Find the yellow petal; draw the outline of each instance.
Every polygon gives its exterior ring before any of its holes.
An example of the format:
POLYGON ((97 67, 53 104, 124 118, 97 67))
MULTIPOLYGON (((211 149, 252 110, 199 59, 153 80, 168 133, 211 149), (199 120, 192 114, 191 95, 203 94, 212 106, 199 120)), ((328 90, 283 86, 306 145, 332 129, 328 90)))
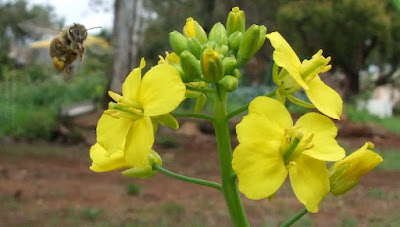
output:
POLYGON ((232 166, 237 175, 239 182, 239 190, 249 198, 256 200, 265 198, 271 195, 277 191, 284 181, 287 175, 287 171, 285 167, 283 159, 279 151, 279 146, 274 145, 264 142, 259 143, 242 143, 235 149, 233 155, 232 166))
POLYGON ((314 213, 318 212, 318 206, 320 202, 329 192, 330 188, 328 171, 326 165, 325 161, 320 161, 309 157, 305 155, 299 155, 294 162, 290 163, 289 172, 290 179, 293 190, 296 196, 302 204, 303 203, 308 211, 314 213))
POLYGON ((317 76, 307 84, 311 88, 305 91, 307 95, 310 100, 320 112, 332 118, 336 119, 340 119, 341 113, 342 115, 343 102, 339 94, 333 89, 328 86, 321 80, 319 76, 317 76))
POLYGON ((118 149, 117 151, 110 155, 107 154, 107 151, 99 144, 97 143, 91 147, 90 152, 90 157, 92 160, 92 164, 90 167, 91 170, 95 172, 103 172, 110 171, 118 169, 127 168, 129 167, 129 164, 125 161, 124 156, 122 149, 118 149))
POLYGON ((263 116, 273 122, 279 127, 285 129, 285 128, 289 128, 293 126, 293 121, 290 114, 284 105, 275 99, 263 96, 259 96, 254 99, 249 105, 249 114, 255 114, 263 116))
POLYGON ((296 82, 306 90, 308 89, 308 85, 304 81, 301 76, 300 71, 301 63, 298 57, 294 51, 284 38, 283 38, 279 32, 273 32, 266 35, 266 36, 270 41, 275 50, 273 53, 273 58, 275 63, 279 66, 287 70, 292 77, 296 80, 296 82))
POLYGON ((314 146, 309 149, 304 151, 303 154, 305 154, 319 160, 330 161, 336 161, 342 159, 345 155, 345 150, 339 146, 335 138, 337 134, 337 129, 335 125, 332 120, 325 116, 317 113, 308 113, 299 118, 294 127, 300 126, 300 130, 304 133, 304 139, 308 138, 313 133, 313 138, 311 142, 314 146))
POLYGON ((135 121, 129 131, 126 138, 125 149, 125 159, 128 163, 134 167, 145 167, 148 163, 148 157, 154 142, 154 138, 153 127, 150 117, 144 117, 135 121))
POLYGON ((266 118, 265 116, 253 114, 244 117, 243 119, 236 127, 237 136, 239 143, 250 143, 266 141, 279 145, 283 139, 285 130, 278 125, 266 118))
POLYGON ((127 134, 132 122, 131 120, 124 118, 114 118, 107 114, 103 114, 99 120, 96 130, 97 142, 108 151, 108 154, 112 154, 118 150, 125 140, 127 134))
POLYGON ((183 101, 185 93, 186 88, 184 84, 181 79, 179 72, 172 66, 167 64, 162 64, 154 67, 147 72, 143 78, 139 93, 139 101, 143 106, 145 116, 154 116, 166 114, 172 111, 183 101))
POLYGON ((381 156, 369 149, 373 149, 373 144, 367 141, 362 147, 345 158, 337 162, 329 168, 330 176, 331 190, 332 194, 336 195, 340 195, 345 193, 354 187, 359 182, 361 177, 365 175, 374 168, 380 164, 383 160, 381 156))
POLYGON ((136 68, 132 70, 125 80, 125 81, 122 86, 122 93, 125 99, 132 100, 136 101, 141 83, 141 68, 136 68))

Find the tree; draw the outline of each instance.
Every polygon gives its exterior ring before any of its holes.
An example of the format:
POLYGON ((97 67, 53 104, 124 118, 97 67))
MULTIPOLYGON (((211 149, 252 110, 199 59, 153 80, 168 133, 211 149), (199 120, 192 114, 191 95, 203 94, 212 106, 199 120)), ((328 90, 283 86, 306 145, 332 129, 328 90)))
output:
POLYGON ((348 99, 360 91, 359 82, 359 71, 367 66, 368 63, 383 64, 387 63, 398 64, 398 51, 393 49, 394 45, 393 35, 398 32, 394 30, 393 23, 398 23, 398 19, 393 17, 391 10, 386 1, 376 0, 365 1, 363 0, 327 0, 323 1, 313 0, 304 0, 300 1, 291 1, 286 4, 278 11, 277 18, 278 29, 294 47, 300 56, 310 56, 317 51, 315 48, 320 46, 325 52, 325 56, 332 56, 332 65, 342 68, 345 73, 345 98, 348 99))
POLYGON ((128 74, 138 63, 138 51, 140 47, 141 36, 143 31, 142 26, 143 0, 115 0, 114 27, 112 40, 115 47, 115 51, 113 61, 113 66, 111 75, 110 88, 113 92, 121 93, 122 88, 122 84, 128 74))

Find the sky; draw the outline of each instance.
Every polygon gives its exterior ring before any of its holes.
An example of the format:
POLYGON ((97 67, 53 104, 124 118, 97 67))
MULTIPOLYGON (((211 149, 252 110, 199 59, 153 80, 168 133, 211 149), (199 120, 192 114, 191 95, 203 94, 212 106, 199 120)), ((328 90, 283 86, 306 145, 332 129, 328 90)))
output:
MULTIPOLYGON (((55 14, 59 17, 65 18, 65 27, 74 23, 78 23, 82 24, 87 28, 95 27, 100 26, 104 28, 111 29, 113 22, 113 0, 104 0, 107 11, 99 7, 93 7, 88 3, 95 0, 30 0, 26 2, 30 5, 36 4, 43 5, 49 5, 53 6, 55 14)), ((101 29, 95 29, 89 32, 93 34, 98 33, 101 29)))

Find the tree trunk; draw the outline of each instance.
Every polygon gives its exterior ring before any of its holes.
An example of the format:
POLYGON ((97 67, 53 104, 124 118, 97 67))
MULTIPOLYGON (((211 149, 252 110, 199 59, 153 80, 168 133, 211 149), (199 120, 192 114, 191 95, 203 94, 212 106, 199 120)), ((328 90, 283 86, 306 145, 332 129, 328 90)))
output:
POLYGON ((113 63, 112 72, 110 76, 110 90, 121 94, 122 88, 122 84, 127 76, 133 68, 137 66, 139 62, 138 55, 142 31, 141 14, 143 10, 143 0, 115 0, 115 6, 113 36, 113 43, 115 46, 115 51, 113 59, 113 63))
POLYGON ((344 97, 345 101, 350 101, 353 96, 359 93, 360 89, 359 82, 359 74, 358 72, 350 71, 345 71, 345 75, 344 92, 344 97))

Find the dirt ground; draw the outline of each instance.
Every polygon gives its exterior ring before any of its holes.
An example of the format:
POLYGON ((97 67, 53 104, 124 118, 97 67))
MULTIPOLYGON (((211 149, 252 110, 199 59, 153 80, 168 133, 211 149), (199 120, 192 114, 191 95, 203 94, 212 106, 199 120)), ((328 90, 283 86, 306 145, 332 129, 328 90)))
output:
MULTIPOLYGON (((0 226, 231 226, 228 212, 221 193, 214 189, 179 181, 159 173, 153 179, 132 179, 124 177, 117 171, 105 173, 95 173, 90 171, 89 144, 69 145, 59 143, 18 141, 11 139, 2 139, 0 145, 0 226), (137 196, 127 192, 133 185, 141 190, 137 196)), ((353 190, 341 197, 328 196, 320 205, 320 211, 316 214, 307 214, 296 226, 400 226, 400 188, 399 171, 374 171, 362 179, 361 183, 353 190)), ((178 131, 173 133, 166 129, 161 129, 155 148, 163 159, 163 166, 172 171, 194 177, 220 182, 216 143, 212 134, 201 133, 196 122, 188 121, 183 123, 178 131), (169 149, 165 146, 179 145, 169 149)), ((284 185, 272 200, 251 201, 243 196, 243 201, 252 226, 277 226, 289 217, 300 210, 303 206, 296 200, 288 181, 284 185)), ((380 134, 372 133, 350 137, 347 133, 351 130, 366 132, 360 125, 353 126, 341 125, 339 135, 344 135, 339 139, 347 148, 356 149, 367 140, 374 142, 376 146, 381 148, 400 147, 400 137, 386 132, 380 134)), ((233 139, 233 147, 237 143, 233 139)))

